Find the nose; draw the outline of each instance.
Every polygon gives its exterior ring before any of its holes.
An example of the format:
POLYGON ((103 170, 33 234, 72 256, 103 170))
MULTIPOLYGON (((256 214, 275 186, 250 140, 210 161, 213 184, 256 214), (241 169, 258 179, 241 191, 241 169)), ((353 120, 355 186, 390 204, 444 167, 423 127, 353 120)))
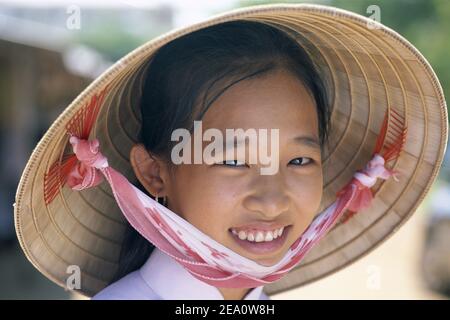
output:
POLYGON ((274 175, 263 175, 260 181, 256 182, 257 190, 245 198, 243 204, 246 209, 253 212, 257 212, 268 220, 273 219, 289 209, 290 205, 290 197, 285 193, 283 185, 280 182, 279 174, 274 175))

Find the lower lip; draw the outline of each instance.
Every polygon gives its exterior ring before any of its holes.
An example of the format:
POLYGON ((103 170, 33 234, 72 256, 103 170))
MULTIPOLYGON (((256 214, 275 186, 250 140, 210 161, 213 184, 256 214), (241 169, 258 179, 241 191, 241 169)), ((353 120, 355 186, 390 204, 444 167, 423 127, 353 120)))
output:
POLYGON ((238 235, 233 234, 230 229, 229 231, 232 237, 241 247, 252 253, 257 254, 265 254, 274 252, 279 249, 286 243, 287 235, 290 230, 292 225, 288 225, 290 226, 285 227, 283 231, 282 235, 274 240, 267 242, 264 241, 260 242, 251 242, 247 240, 241 240, 238 235))

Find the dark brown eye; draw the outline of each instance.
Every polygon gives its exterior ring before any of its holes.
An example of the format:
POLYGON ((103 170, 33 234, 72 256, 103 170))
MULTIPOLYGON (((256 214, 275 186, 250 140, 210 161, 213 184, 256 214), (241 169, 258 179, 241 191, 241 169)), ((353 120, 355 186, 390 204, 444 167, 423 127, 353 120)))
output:
POLYGON ((310 158, 304 157, 300 157, 295 159, 294 159, 290 161, 290 164, 299 165, 301 166, 305 166, 313 162, 314 161, 310 158), (304 159, 308 159, 309 161, 306 162, 306 164, 305 165, 305 161, 304 159), (302 160, 299 161, 299 159, 302 159, 302 160))
POLYGON ((241 167, 246 166, 245 162, 244 162, 237 160, 224 160, 221 164, 228 166, 235 167, 241 167))

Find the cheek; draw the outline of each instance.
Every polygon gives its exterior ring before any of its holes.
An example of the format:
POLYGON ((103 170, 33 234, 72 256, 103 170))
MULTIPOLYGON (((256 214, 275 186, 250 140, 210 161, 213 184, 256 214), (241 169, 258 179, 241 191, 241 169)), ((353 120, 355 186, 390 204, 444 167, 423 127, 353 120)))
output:
POLYGON ((309 225, 317 214, 320 207, 321 202, 323 193, 323 181, 321 175, 317 175, 306 179, 298 179, 293 190, 295 190, 295 194, 293 198, 296 210, 296 215, 295 219, 296 227, 300 233, 304 231, 309 225))
POLYGON ((186 220, 204 233, 217 241, 222 241, 227 234, 228 229, 232 220, 231 213, 235 211, 235 191, 231 185, 227 185, 227 181, 208 174, 199 168, 196 172, 187 173, 177 178, 177 181, 189 181, 189 183, 183 186, 179 183, 175 188, 177 194, 175 195, 178 209, 176 212, 186 220))

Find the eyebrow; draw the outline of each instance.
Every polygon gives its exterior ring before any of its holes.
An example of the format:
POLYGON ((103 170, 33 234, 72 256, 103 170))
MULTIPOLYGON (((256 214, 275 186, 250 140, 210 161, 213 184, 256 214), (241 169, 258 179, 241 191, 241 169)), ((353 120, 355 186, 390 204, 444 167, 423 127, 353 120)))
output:
MULTIPOLYGON (((291 139, 294 143, 300 144, 314 149, 321 150, 321 146, 319 140, 315 136, 307 135, 300 135, 302 136, 293 137, 295 138, 291 139)), ((227 144, 225 140, 224 143, 224 148, 225 150, 229 148, 235 147, 235 148, 239 147, 243 145, 247 145, 247 141, 242 139, 237 140, 235 136, 233 143, 229 143, 227 144)))
POLYGON ((321 146, 318 139, 314 136, 306 135, 302 135, 304 136, 298 136, 293 138, 292 140, 296 143, 300 144, 316 149, 321 149, 321 146))

